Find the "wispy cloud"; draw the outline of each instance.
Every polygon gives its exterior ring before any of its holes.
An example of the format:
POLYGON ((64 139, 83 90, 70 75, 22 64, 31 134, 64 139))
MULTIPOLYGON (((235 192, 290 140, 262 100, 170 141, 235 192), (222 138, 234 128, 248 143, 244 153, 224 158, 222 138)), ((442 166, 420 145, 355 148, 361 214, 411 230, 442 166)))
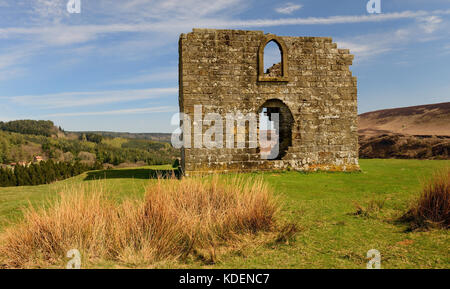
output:
POLYGON ((441 39, 448 39, 450 36, 450 22, 440 17, 434 16, 430 16, 425 18, 421 17, 417 19, 415 23, 401 28, 385 31, 381 33, 370 33, 353 37, 336 39, 340 47, 350 49, 352 53, 356 55, 355 63, 373 58, 378 55, 398 49, 400 49, 412 43, 435 41, 441 39))
POLYGON ((227 16, 246 9, 248 1, 242 0, 217 0, 213 1, 195 0, 138 0, 124 1, 99 0, 90 2, 88 9, 100 10, 117 20, 118 14, 125 20, 130 20, 133 22, 145 22, 157 20, 193 20, 209 16, 227 16))
POLYGON ((16 76, 24 73, 25 68, 18 66, 24 63, 27 59, 33 55, 35 55, 40 48, 39 46, 31 45, 19 45, 21 46, 2 50, 0 52, 0 81, 7 80, 16 76))
POLYGON ((107 83, 116 84, 132 84, 147 83, 151 83, 165 81, 177 81, 178 79, 178 71, 177 67, 172 69, 163 69, 162 68, 160 72, 154 72, 150 73, 140 74, 134 77, 123 79, 112 81, 107 83))
POLYGON ((31 5, 32 12, 31 14, 32 16, 31 21, 41 23, 42 21, 54 23, 60 23, 65 16, 67 16, 67 12, 65 8, 66 6, 67 0, 35 0, 31 5))
MULTIPOLYGON (((434 11, 407 11, 401 12, 366 15, 342 16, 319 17, 297 18, 268 19, 254 20, 232 21, 227 22, 231 26, 241 26, 256 27, 275 26, 298 25, 325 25, 344 24, 359 23, 380 22, 397 20, 402 19, 415 19, 432 15, 450 15, 450 10, 438 10, 434 11)), ((217 24, 221 24, 219 20, 217 24)))
POLYGON ((421 28, 427 33, 432 33, 437 30, 440 26, 442 24, 443 20, 441 17, 437 16, 426 16, 428 17, 419 18, 418 20, 420 23, 421 28))
POLYGON ((15 64, 22 59, 27 56, 29 52, 27 51, 22 50, 20 51, 5 51, 4 53, 0 53, 0 71, 4 70, 9 67, 15 64))
POLYGON ((303 6, 303 5, 291 3, 290 1, 283 6, 276 8, 275 11, 282 14, 291 14, 296 11, 302 8, 303 6))
POLYGON ((64 117, 85 116, 94 116, 115 115, 119 115, 140 114, 157 113, 170 112, 174 112, 178 111, 178 107, 174 106, 157 106, 159 107, 136 108, 128 109, 114 110, 104 111, 82 112, 57 113, 44 115, 41 117, 64 117))
POLYGON ((155 99, 178 93, 178 88, 174 87, 175 88, 155 88, 147 89, 125 90, 100 91, 82 92, 67 92, 51 94, 37 95, 29 95, 6 97, 2 97, 17 105, 38 107, 42 109, 69 108, 73 107, 102 105, 106 104, 128 102, 147 99, 155 99))
POLYGON ((431 16, 450 15, 450 10, 436 10, 434 11, 409 11, 371 15, 338 16, 322 17, 292 18, 270 19, 237 20, 231 19, 209 18, 192 19, 186 21, 178 20, 171 20, 133 24, 115 24, 93 25, 61 25, 42 27, 16 27, 0 28, 0 38, 11 37, 21 35, 39 35, 47 44, 60 45, 65 45, 84 42, 96 39, 100 35, 115 33, 136 32, 165 32, 182 31, 189 27, 211 27, 222 28, 229 27, 233 28, 240 27, 260 27, 275 26, 298 25, 327 25, 357 23, 380 22, 404 19, 428 19, 428 24, 435 24, 438 18, 428 18, 431 16))
MULTIPOLYGON (((58 20, 49 25, 45 19, 38 25, 31 25, 0 28, 0 40, 8 40, 7 45, 18 39, 25 42, 25 45, 10 47, 16 51, 11 57, 0 57, 0 80, 8 77, 5 71, 1 69, 2 63, 9 62, 9 66, 16 65, 44 49, 73 49, 78 45, 87 45, 92 49, 86 49, 85 53, 94 53, 97 57, 102 55, 115 56, 132 60, 146 55, 143 51, 159 49, 174 42, 180 32, 189 32, 192 27, 219 28, 255 28, 277 26, 302 25, 329 25, 393 21, 403 19, 414 19, 421 24, 421 28, 431 33, 437 30, 442 24, 442 16, 450 14, 450 10, 420 11, 408 11, 370 15, 360 15, 317 17, 295 18, 289 17, 277 19, 234 19, 233 6, 245 7, 245 0, 222 0, 207 4, 203 1, 195 0, 178 1, 174 0, 156 1, 133 0, 126 3, 105 0, 93 2, 83 2, 87 16, 94 11, 105 11, 111 15, 94 24, 78 25, 79 22, 71 23, 63 17, 64 13, 55 11, 62 4, 49 4, 51 0, 41 0, 36 3, 37 15, 43 20, 47 14, 58 20), (100 40, 114 34, 127 36, 113 45, 108 45, 100 40), (27 51, 27 46, 35 48, 27 51), (24 57, 15 57, 20 54, 24 57)), ((360 43, 358 50, 368 50, 363 47, 368 43, 360 43)))

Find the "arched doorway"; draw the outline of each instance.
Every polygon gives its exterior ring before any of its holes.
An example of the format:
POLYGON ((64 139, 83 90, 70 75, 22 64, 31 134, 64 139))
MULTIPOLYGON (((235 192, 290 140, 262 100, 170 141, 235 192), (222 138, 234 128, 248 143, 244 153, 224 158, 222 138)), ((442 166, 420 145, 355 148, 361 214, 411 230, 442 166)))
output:
POLYGON ((279 99, 270 99, 263 104, 259 109, 259 119, 258 123, 259 133, 259 145, 262 158, 272 160, 280 160, 285 156, 290 146, 292 146, 292 130, 294 122, 293 116, 288 106, 279 99))

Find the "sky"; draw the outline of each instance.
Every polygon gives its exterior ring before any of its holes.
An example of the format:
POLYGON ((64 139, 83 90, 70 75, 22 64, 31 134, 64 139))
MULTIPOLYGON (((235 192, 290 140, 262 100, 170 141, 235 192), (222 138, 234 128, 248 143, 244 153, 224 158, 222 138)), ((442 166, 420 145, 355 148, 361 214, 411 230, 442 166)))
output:
POLYGON ((450 0, 381 0, 381 14, 369 14, 366 8, 367 0, 305 0, 295 1, 237 0, 122 0, 80 0, 82 13, 68 13, 66 0, 0 0, 0 121, 19 119, 50 119, 67 131, 98 130, 132 132, 172 132, 176 127, 169 122, 178 109, 178 40, 181 33, 189 33, 194 28, 261 30, 283 36, 331 36, 340 48, 348 48, 355 57, 351 70, 358 79, 358 113, 381 109, 450 101, 450 0))

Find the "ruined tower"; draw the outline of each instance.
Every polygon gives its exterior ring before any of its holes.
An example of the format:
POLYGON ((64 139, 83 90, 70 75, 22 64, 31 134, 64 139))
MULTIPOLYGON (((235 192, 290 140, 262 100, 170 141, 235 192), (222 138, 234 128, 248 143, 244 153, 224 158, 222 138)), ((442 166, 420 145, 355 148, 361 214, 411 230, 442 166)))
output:
MULTIPOLYGON (((276 112, 279 116, 279 155, 272 159, 262 159, 259 145, 251 146, 252 139, 246 137, 246 147, 223 148, 187 147, 182 149, 182 168, 186 175, 198 173, 241 171, 282 170, 329 170, 348 171, 359 170, 358 159, 357 108, 357 81, 349 69, 353 59, 348 49, 338 49, 332 38, 318 37, 292 37, 278 36, 257 31, 195 29, 190 33, 181 35, 179 42, 179 99, 180 111, 194 119, 195 106, 202 106, 201 114, 214 113, 221 115, 225 119, 227 113, 240 112, 244 114, 253 113, 259 115, 264 111, 267 115, 276 112), (279 46, 282 62, 265 71, 264 66, 264 49, 268 43, 273 41, 279 46)), ((193 143, 196 138, 201 138, 208 126, 203 126, 199 132, 191 126, 189 136, 193 143)), ((262 131, 258 129, 258 137, 262 131)))

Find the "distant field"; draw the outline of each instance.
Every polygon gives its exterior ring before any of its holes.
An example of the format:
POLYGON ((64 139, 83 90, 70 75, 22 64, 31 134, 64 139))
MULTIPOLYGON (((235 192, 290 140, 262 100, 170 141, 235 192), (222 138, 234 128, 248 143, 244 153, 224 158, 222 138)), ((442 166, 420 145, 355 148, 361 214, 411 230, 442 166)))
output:
MULTIPOLYGON (((419 193, 421 180, 429 177, 434 170, 445 167, 450 167, 450 160, 360 160, 362 173, 309 173, 289 172, 256 174, 262 175, 280 197, 284 206, 282 214, 287 219, 297 221, 301 229, 292 244, 277 244, 273 243, 250 246, 222 256, 216 265, 205 265, 199 261, 191 261, 186 264, 163 264, 158 267, 219 268, 366 268, 366 252, 371 249, 380 250, 382 257, 381 264, 383 268, 450 268, 450 233, 445 230, 436 230, 425 232, 407 232, 407 225, 394 221, 405 211, 410 201, 419 193), (366 216, 353 215, 356 211, 355 202, 365 209, 371 201, 381 204, 381 209, 366 216)), ((20 220, 21 216, 20 208, 26 207, 30 203, 37 205, 44 204, 47 199, 56 197, 58 192, 73 184, 103 182, 111 197, 118 201, 124 198, 142 198, 149 176, 154 175, 154 170, 170 169, 170 166, 147 167, 87 173, 55 184, 32 187, 22 187, 0 188, 0 231, 20 220), (107 178, 103 180, 94 180, 102 176, 107 178)), ((118 264, 96 264, 91 267, 116 267, 118 264)))

